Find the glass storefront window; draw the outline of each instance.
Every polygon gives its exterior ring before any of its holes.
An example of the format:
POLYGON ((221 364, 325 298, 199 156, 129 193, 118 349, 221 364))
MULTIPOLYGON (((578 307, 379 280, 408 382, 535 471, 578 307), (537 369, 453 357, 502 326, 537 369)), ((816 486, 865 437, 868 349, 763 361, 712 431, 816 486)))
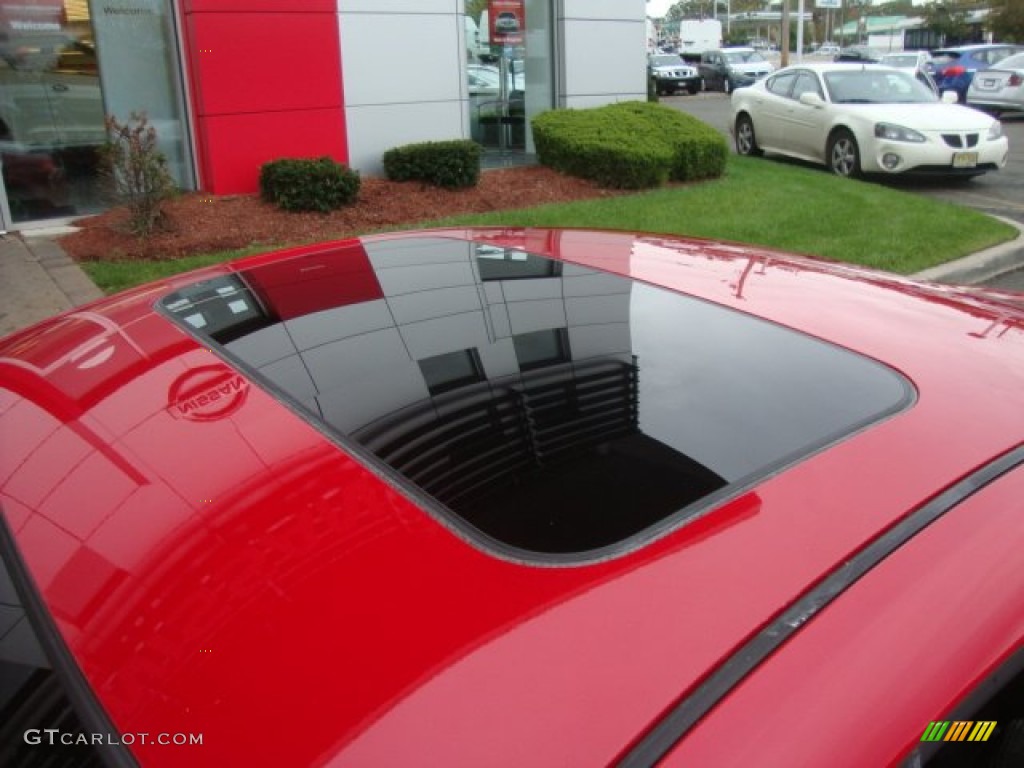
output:
POLYGON ((164 0, 138 0, 121 14, 112 2, 96 20, 83 0, 42 0, 32 3, 4 2, 0 2, 0 161, 2 165, 3 191, 13 224, 94 213, 107 205, 100 180, 99 151, 105 140, 104 114, 115 114, 123 123, 132 112, 145 112, 155 126, 174 178, 181 186, 192 186, 191 163, 187 149, 176 51, 170 4, 164 0))
POLYGON ((467 68, 471 137, 490 151, 502 154, 533 152, 532 140, 527 127, 532 116, 551 107, 553 103, 551 52, 551 15, 550 0, 489 0, 467 3, 466 41, 467 53, 467 68))
POLYGON ((13 222, 58 216, 96 209, 98 148, 104 141, 103 109, 95 45, 89 25, 74 27, 56 23, 17 24, 17 19, 6 19, 9 30, 0 42, 0 159, 3 165, 3 178, 13 222))

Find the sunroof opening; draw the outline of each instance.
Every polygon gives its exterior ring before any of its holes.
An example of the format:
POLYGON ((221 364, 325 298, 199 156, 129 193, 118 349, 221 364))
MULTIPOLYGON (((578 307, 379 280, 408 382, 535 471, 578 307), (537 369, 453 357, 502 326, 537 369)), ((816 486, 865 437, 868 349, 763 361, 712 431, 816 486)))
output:
POLYGON ((901 376, 876 362, 808 336, 714 304, 591 269, 553 261, 520 251, 437 236, 348 245, 267 264, 195 284, 162 299, 163 308, 193 333, 218 345, 242 368, 294 402, 307 417, 345 444, 358 443, 469 529, 482 534, 477 540, 542 555, 570 555, 613 547, 674 516, 681 521, 703 506, 908 405, 913 391, 901 376))

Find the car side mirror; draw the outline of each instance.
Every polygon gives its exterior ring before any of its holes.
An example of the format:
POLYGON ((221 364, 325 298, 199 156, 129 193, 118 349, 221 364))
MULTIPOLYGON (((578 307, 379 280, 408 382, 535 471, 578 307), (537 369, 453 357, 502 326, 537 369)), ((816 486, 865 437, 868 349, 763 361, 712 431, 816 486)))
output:
POLYGON ((808 91, 800 94, 799 99, 800 103, 811 107, 820 108, 826 104, 820 95, 812 91, 808 91))
POLYGON ((956 104, 959 100, 956 91, 951 90, 947 90, 941 93, 941 102, 948 104, 956 104))

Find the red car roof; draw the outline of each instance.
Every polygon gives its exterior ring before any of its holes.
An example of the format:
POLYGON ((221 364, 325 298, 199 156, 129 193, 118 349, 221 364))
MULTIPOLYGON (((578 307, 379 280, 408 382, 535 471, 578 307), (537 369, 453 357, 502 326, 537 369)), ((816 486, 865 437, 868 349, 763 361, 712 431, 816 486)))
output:
MULTIPOLYGON (((221 355, 153 309, 156 301, 198 279, 183 276, 84 307, 0 342, 0 502, 27 569, 91 689, 121 732, 202 732, 204 746, 187 751, 189 764, 597 764, 616 759, 713 670, 809 589, 907 515, 962 478, 1021 445, 1024 434, 1024 313, 1010 302, 740 245, 607 232, 485 229, 433 231, 431 237, 487 242, 662 286, 802 332, 884 363, 910 380, 918 398, 910 407, 734 494, 704 515, 618 555, 559 565, 497 557, 429 510, 399 481, 351 454, 221 355)), ((145 765, 180 764, 184 748, 132 745, 145 765)), ((204 271, 207 277, 276 262, 326 246, 313 246, 204 271)), ((424 236, 416 233, 363 238, 364 245, 424 236)))

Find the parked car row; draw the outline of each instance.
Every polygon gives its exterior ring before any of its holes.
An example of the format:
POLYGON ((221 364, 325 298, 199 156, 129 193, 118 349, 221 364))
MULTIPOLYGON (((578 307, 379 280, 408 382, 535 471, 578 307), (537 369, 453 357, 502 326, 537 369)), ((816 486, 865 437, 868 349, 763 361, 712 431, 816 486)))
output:
POLYGON ((995 113, 1011 111, 1024 111, 1024 91, 1021 87, 1024 70, 1024 45, 1000 44, 977 44, 938 49, 930 53, 926 51, 907 51, 884 54, 865 46, 853 46, 837 51, 834 60, 867 63, 879 63, 900 68, 912 68, 933 78, 940 93, 951 92, 955 94, 957 101, 995 113), (979 71, 989 73, 976 88, 974 82, 979 71))
POLYGON ((1024 112, 1024 51, 1003 59, 997 66, 979 72, 972 80, 967 92, 967 104, 997 115, 1006 112, 1024 112))
POLYGON ((734 89, 752 84, 775 70, 772 64, 757 50, 752 47, 735 47, 704 51, 698 60, 691 64, 677 54, 662 53, 650 55, 648 59, 648 74, 653 77, 658 95, 670 94, 685 90, 692 95, 701 90, 715 90, 731 93, 734 89))

